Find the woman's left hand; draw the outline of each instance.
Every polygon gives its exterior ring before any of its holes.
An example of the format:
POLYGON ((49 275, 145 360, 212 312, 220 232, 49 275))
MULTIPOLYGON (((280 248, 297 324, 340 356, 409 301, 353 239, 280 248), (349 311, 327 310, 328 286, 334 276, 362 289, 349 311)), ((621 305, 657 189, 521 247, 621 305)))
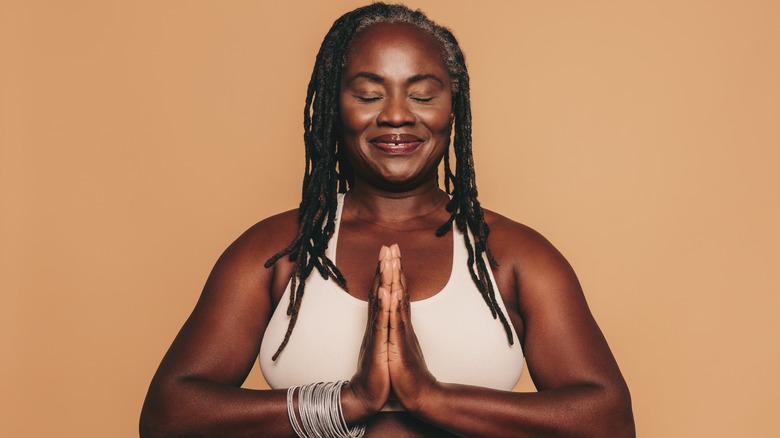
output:
POLYGON ((391 245, 391 252, 392 260, 391 264, 393 276, 392 280, 389 325, 388 361, 391 384, 398 401, 410 412, 416 411, 425 401, 426 395, 435 383, 436 379, 429 371, 425 363, 424 357, 411 322, 410 301, 405 277, 401 268, 400 250, 397 245, 391 245))

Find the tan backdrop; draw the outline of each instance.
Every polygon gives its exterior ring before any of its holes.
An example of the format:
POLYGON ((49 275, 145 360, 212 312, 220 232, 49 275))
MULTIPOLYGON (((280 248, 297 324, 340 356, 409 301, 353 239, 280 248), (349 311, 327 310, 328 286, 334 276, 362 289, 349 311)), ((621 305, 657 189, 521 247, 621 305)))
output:
MULTIPOLYGON (((776 313, 780 303, 779 257, 780 119, 780 3, 771 1, 510 1, 477 7, 468 1, 422 0, 411 3, 454 30, 466 52, 472 75, 477 172, 482 204, 539 229, 565 253, 579 274, 591 306, 614 351, 632 391, 638 431, 641 437, 779 436, 780 388, 776 313)), ((296 206, 302 172, 301 117, 305 89, 318 45, 335 17, 362 2, 166 1, 1 1, 0 12, 0 285, 3 294, 0 309, 0 437, 131 437, 137 434, 137 419, 147 385, 161 357, 191 309, 214 260, 231 240, 259 218, 296 206)), ((255 372, 246 385, 261 388, 261 376, 255 372)), ((531 387, 526 374, 520 387, 531 387)))

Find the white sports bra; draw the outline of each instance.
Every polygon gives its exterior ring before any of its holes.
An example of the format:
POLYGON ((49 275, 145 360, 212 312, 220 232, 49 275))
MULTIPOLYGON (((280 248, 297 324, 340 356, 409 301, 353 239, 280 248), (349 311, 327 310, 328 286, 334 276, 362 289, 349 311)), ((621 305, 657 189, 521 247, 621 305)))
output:
MULTIPOLYGON (((451 275, 443 289, 431 297, 411 303, 412 323, 430 372, 440 381, 511 390, 518 381, 522 370, 523 352, 513 327, 514 345, 509 344, 502 324, 492 316, 470 275, 467 266, 467 250, 461 233, 453 226, 453 253, 451 275)), ((359 352, 367 323, 367 303, 350 295, 330 279, 326 280, 314 270, 308 278, 296 325, 286 346, 275 362, 271 358, 284 338, 290 319, 286 312, 290 291, 289 283, 266 329, 259 354, 259 363, 265 378, 271 388, 282 388, 314 382, 350 379, 356 371, 359 352)), ((339 194, 335 232, 326 254, 335 264, 340 220, 344 195, 339 194)), ((499 296, 498 303, 506 316, 506 308, 499 296)), ((490 279, 495 286, 495 279, 490 271, 490 279)))

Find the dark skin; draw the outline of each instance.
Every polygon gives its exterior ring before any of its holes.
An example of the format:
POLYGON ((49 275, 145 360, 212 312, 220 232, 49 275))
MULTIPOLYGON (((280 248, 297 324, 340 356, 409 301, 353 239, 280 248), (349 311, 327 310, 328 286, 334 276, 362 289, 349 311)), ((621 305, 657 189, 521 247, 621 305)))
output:
MULTIPOLYGON (((452 260, 452 233, 438 239, 433 232, 449 217, 443 206, 448 196, 437 187, 436 170, 449 140, 452 118, 450 95, 451 81, 434 40, 421 30, 402 24, 376 24, 367 29, 351 44, 349 61, 342 74, 340 103, 342 142, 355 173, 355 182, 344 202, 336 262, 355 297, 369 301, 369 321, 356 373, 342 391, 342 403, 347 422, 367 421, 369 437, 430 436, 568 436, 621 437, 635 436, 628 390, 606 342, 591 315, 574 272, 558 251, 537 232, 492 212, 484 212, 491 231, 488 243, 500 265, 493 267, 497 288, 520 340, 538 393, 518 393, 437 381, 425 365, 424 355, 416 341, 409 302, 433 296, 448 281, 452 260), (411 136, 407 144, 377 144, 378 135, 403 133, 411 136), (392 393, 408 411, 403 413, 378 413, 392 393), (370 261, 379 259, 381 271, 370 261)), ((286 390, 250 390, 240 388, 256 359, 266 326, 289 281, 293 264, 285 258, 268 270, 262 264, 293 239, 297 231, 297 211, 291 211, 263 220, 241 236, 218 260, 195 309, 164 358, 152 382, 141 417, 141 436, 294 436, 286 412, 286 390)))

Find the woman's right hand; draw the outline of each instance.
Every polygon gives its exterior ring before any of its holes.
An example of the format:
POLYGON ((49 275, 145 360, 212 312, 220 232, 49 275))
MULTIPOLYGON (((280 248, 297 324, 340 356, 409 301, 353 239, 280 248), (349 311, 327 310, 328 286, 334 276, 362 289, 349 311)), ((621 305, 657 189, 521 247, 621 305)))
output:
POLYGON ((349 387, 359 403, 360 408, 357 414, 360 418, 366 418, 377 413, 387 401, 391 390, 388 362, 388 338, 391 288, 392 280, 391 255, 388 247, 382 246, 379 256, 379 261, 372 285, 368 295, 368 320, 358 360, 358 369, 350 381, 349 387))

